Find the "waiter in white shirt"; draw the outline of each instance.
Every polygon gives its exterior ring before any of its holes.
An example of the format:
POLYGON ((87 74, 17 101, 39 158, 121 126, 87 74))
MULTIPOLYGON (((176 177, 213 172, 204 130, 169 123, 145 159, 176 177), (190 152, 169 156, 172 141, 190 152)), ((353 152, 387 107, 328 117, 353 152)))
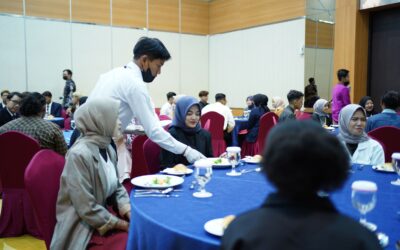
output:
POLYGON ((147 136, 161 147, 175 154, 182 154, 187 158, 188 162, 192 163, 197 160, 206 157, 198 151, 178 141, 162 128, 154 112, 146 85, 154 80, 157 75, 161 73, 161 68, 165 62, 171 58, 170 54, 162 42, 155 38, 141 37, 135 46, 133 52, 134 55, 133 62, 129 62, 126 66, 114 69, 106 73, 101 75, 94 89, 89 96, 89 102, 91 97, 110 97, 120 101, 119 118, 122 124, 122 129, 125 129, 131 120, 135 118, 141 123, 147 136))

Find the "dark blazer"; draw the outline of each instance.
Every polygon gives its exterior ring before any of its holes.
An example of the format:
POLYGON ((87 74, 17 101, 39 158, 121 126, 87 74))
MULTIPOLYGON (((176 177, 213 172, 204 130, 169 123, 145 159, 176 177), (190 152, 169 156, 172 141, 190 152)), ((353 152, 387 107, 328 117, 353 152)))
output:
POLYGON ((238 216, 229 226, 225 232, 222 239, 221 250, 261 250, 270 249, 275 250, 279 249, 292 250, 317 250, 321 249, 328 250, 352 250, 356 249, 361 250, 377 250, 381 248, 375 235, 356 221, 339 213, 328 198, 321 198, 316 196, 302 201, 288 199, 276 193, 269 196, 263 206, 257 209, 250 211, 238 216))
POLYGON ((9 114, 11 113, 9 113, 7 108, 4 108, 0 110, 0 127, 9 122, 10 121, 11 121, 20 117, 20 116, 21 115, 17 114, 16 113, 14 117, 9 114))
POLYGON ((283 111, 280 116, 278 122, 281 122, 287 120, 296 120, 296 117, 294 113, 294 109, 288 105, 283 111))
MULTIPOLYGON (((175 139, 185 144, 198 151, 207 157, 213 157, 213 153, 211 141, 211 136, 209 132, 203 129, 198 132, 194 134, 185 133, 183 130, 177 127, 170 127, 169 132, 175 139)), ((160 164, 162 169, 173 166, 177 164, 181 163, 185 165, 189 165, 189 163, 183 155, 177 155, 166 150, 162 149, 160 156, 160 164)))
POLYGON ((55 117, 61 117, 62 115, 62 105, 58 103, 54 102, 52 102, 50 113, 52 115, 55 117))
POLYGON ((200 111, 206 106, 210 103, 205 103, 201 101, 199 101, 200 109, 200 111))
POLYGON ((261 116, 270 111, 262 107, 256 107, 252 109, 250 113, 248 123, 246 127, 248 129, 248 133, 246 136, 246 141, 253 143, 254 142, 257 140, 260 123, 260 120, 261 116))

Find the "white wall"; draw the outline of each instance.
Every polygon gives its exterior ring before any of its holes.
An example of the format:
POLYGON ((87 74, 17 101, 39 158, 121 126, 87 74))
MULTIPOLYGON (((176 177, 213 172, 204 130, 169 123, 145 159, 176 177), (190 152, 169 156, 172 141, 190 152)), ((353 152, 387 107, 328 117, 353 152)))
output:
POLYGON ((305 67, 304 82, 307 86, 309 77, 314 77, 317 85, 318 91, 319 96, 327 100, 331 100, 332 79, 334 79, 333 64, 333 49, 306 48, 305 51, 305 67))
POLYGON ((286 97, 287 92, 291 89, 303 91, 304 87, 303 81, 304 77, 304 57, 301 53, 301 49, 304 45, 305 37, 305 19, 300 19, 291 21, 273 24, 254 28, 210 36, 209 52, 210 50, 210 64, 209 68, 210 76, 210 87, 211 99, 213 100, 216 93, 221 92, 226 94, 230 107, 244 107, 246 96, 258 93, 265 93, 268 97, 279 96, 286 97))

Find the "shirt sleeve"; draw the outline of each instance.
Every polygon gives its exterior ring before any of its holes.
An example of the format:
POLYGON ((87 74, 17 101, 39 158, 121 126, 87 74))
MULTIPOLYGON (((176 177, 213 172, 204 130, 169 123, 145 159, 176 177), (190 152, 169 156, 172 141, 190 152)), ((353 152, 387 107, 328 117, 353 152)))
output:
POLYGON ((127 95, 125 99, 128 100, 128 104, 135 116, 143 126, 146 134, 150 139, 164 149, 173 153, 178 154, 182 154, 187 146, 180 142, 175 139, 167 132, 162 128, 160 123, 155 116, 152 108, 151 101, 146 88, 138 84, 135 88, 130 85, 130 89, 125 91, 125 95, 127 95))
POLYGON ((350 98, 349 87, 348 89, 347 87, 342 90, 343 105, 345 106, 349 104, 350 104, 350 98))
POLYGON ((230 107, 226 107, 227 109, 227 114, 228 120, 227 122, 229 127, 234 127, 235 125, 234 117, 233 116, 232 111, 228 108, 230 107))

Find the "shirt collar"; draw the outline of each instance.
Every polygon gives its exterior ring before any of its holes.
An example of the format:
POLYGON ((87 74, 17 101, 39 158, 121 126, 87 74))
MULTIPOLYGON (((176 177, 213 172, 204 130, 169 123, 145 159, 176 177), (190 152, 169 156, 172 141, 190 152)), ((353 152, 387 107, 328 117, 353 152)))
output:
POLYGON ((13 113, 6 107, 7 110, 9 114, 13 117, 13 116, 17 114, 13 113))
POLYGON ((387 109, 387 108, 383 110, 382 113, 389 113, 396 114, 396 111, 392 109, 387 109))

